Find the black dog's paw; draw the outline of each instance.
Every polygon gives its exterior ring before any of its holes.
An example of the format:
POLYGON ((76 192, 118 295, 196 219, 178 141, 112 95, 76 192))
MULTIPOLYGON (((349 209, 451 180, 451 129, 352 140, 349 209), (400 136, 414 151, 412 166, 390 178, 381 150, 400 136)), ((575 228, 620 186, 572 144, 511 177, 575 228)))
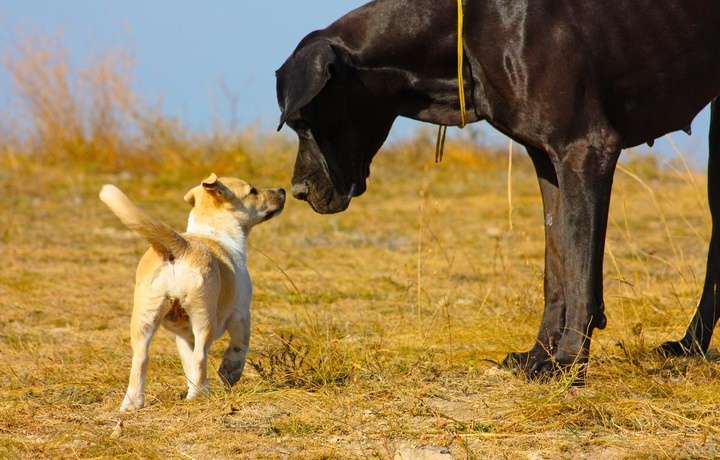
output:
POLYGON ((561 379, 569 382, 572 387, 583 387, 586 383, 586 376, 588 360, 577 356, 569 356, 558 354, 553 356, 548 360, 539 364, 533 376, 534 379, 539 380, 561 379))
POLYGON ((508 370, 515 375, 519 375, 524 374, 524 370, 527 366, 527 362, 529 358, 529 352, 510 352, 506 357, 500 364, 501 368, 508 370))
POLYGON ((227 359, 223 359, 219 368, 218 373, 221 378, 226 385, 230 387, 234 386, 241 377, 242 375, 245 363, 245 360, 241 360, 233 361, 227 359))
POLYGON ((502 367, 509 370, 515 375, 535 381, 547 381, 559 378, 571 378, 573 386, 584 386, 587 364, 587 359, 582 359, 575 356, 568 356, 558 353, 554 355, 550 355, 542 351, 532 350, 528 352, 514 352, 509 354, 501 364, 502 367))
POLYGON ((662 344, 655 351, 662 356, 667 358, 672 357, 684 357, 701 356, 705 354, 697 342, 691 341, 682 340, 678 341, 669 341, 662 344))
POLYGON ((526 352, 510 352, 500 365, 500 366, 508 370, 517 376, 532 378, 537 373, 539 368, 543 366, 546 361, 550 360, 550 355, 542 348, 538 349, 534 349, 526 352))

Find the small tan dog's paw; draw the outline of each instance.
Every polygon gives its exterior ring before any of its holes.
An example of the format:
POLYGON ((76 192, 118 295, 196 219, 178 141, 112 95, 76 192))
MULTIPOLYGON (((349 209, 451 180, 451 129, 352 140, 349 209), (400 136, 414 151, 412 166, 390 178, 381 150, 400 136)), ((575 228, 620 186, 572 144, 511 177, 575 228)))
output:
POLYGON ((119 410, 121 412, 126 412, 135 410, 140 409, 144 406, 144 397, 140 396, 136 396, 131 398, 127 393, 124 398, 123 402, 119 410))
POLYGON ((202 397, 206 397, 210 395, 210 388, 209 383, 206 379, 203 384, 199 385, 195 385, 189 384, 189 390, 186 396, 186 399, 191 400, 196 399, 202 397))
POLYGON ((224 358, 218 370, 218 374, 228 387, 232 387, 241 377, 245 364, 245 360, 237 360, 235 361, 224 358))

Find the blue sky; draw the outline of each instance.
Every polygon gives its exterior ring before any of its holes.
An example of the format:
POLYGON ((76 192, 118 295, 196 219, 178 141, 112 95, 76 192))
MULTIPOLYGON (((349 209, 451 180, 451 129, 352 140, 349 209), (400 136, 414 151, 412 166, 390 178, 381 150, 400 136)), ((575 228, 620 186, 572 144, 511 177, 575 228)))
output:
MULTIPOLYGON (((133 85, 146 102, 153 103, 161 99, 164 113, 179 118, 188 128, 205 129, 212 125, 214 119, 229 119, 231 103, 222 86, 237 99, 237 117, 240 124, 260 123, 262 129, 273 130, 280 115, 275 97, 275 72, 306 33, 326 26, 341 15, 363 4, 366 0, 233 0, 206 0, 202 2, 182 0, 134 0, 112 1, 90 0, 4 0, 0 4, 0 50, 4 35, 40 32, 51 35, 61 32, 64 44, 78 61, 120 47, 131 53, 134 62, 133 85)), ((704 168, 708 118, 706 109, 693 124, 693 137, 676 132, 673 137, 682 152, 704 168)), ((401 121, 394 126, 391 137, 401 137, 420 126, 419 122, 401 121)), ((659 138, 653 150, 668 158, 677 157, 667 141, 659 138)), ((487 126, 485 139, 495 145, 505 146, 506 139, 487 126)), ((0 70, 0 105, 9 90, 7 76, 0 70)))

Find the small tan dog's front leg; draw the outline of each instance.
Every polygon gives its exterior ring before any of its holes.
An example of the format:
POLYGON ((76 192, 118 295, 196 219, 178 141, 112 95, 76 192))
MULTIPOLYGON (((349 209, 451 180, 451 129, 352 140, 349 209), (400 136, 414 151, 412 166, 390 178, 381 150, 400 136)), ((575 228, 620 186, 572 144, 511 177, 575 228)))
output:
POLYGON ((128 387, 122 404, 120 408, 122 412, 134 410, 142 408, 145 402, 145 383, 148 369, 149 361, 148 353, 151 340, 158 328, 160 323, 157 315, 145 314, 140 314, 133 310, 131 325, 131 343, 133 351, 133 355, 128 387))
POLYGON ((225 383, 231 387, 239 380, 243 372, 249 347, 251 323, 249 312, 246 316, 234 315, 228 321, 227 330, 230 336, 230 341, 227 348, 223 354, 223 358, 219 368, 218 373, 225 383))

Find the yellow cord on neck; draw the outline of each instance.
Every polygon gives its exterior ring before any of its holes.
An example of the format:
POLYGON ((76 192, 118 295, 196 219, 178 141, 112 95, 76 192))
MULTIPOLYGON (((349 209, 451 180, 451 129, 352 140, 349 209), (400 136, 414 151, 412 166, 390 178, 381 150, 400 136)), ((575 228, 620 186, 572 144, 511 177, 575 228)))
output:
POLYGON ((458 79, 459 97, 461 116, 461 121, 460 128, 463 128, 467 123, 467 117, 465 103, 465 99, 463 75, 463 35, 462 37, 463 29, 463 0, 457 0, 458 6, 458 38, 457 42, 458 64, 458 79))

